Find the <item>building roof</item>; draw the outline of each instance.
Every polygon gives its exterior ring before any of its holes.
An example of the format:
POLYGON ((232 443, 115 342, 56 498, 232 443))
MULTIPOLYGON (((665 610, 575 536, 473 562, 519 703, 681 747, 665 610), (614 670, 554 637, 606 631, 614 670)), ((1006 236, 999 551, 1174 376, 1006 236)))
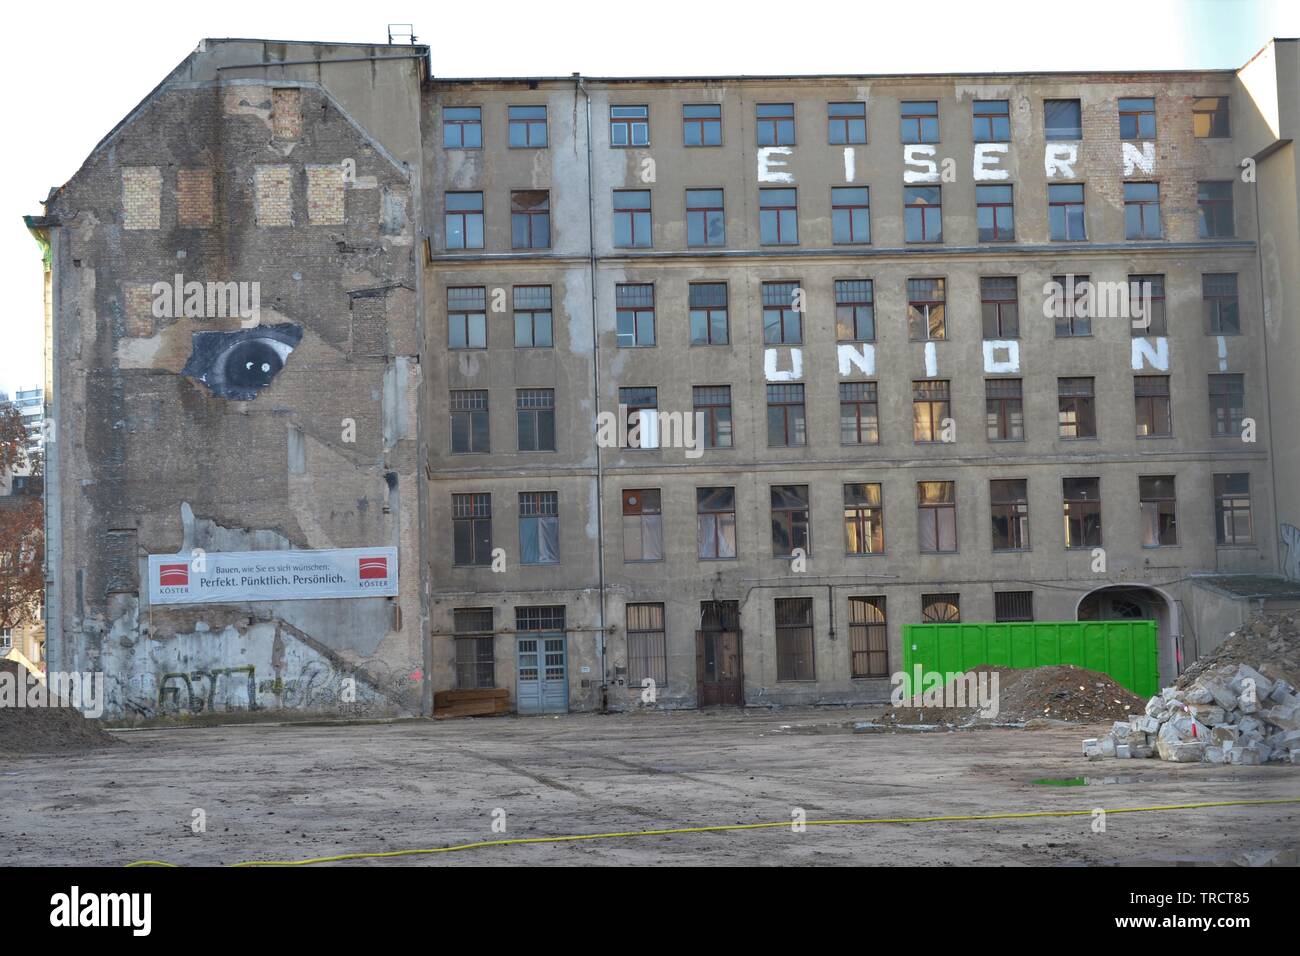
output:
POLYGON ((1287 599, 1300 599, 1300 581, 1291 581, 1280 575, 1258 574, 1217 574, 1195 575, 1191 578, 1195 585, 1205 587, 1240 598, 1287 599))

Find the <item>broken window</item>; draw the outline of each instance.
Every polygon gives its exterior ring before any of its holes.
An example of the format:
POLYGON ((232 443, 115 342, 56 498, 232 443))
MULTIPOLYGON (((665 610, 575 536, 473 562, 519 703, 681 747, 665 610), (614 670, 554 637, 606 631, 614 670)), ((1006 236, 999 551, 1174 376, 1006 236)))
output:
POLYGON ((1231 181, 1198 182, 1199 238, 1222 238, 1234 236, 1233 185, 1231 181))
POLYGON ((524 492, 519 494, 520 563, 524 565, 559 564, 559 540, 558 493, 553 491, 541 492, 524 492))
POLYGON ((1248 473, 1230 474, 1214 474, 1213 481, 1216 533, 1216 545, 1238 545, 1253 543, 1250 477, 1248 473))
POLYGON ((1027 489, 1027 479, 997 479, 990 481, 990 492, 992 531, 992 551, 1016 551, 1029 549, 1029 523, 1027 489))
POLYGON ((1240 437, 1244 415, 1244 375, 1239 373, 1209 374, 1208 388, 1212 437, 1240 437))
POLYGON ((655 345, 655 297, 653 284, 617 284, 615 288, 617 341, 620 347, 646 347, 655 345))
POLYGON ((1063 507, 1065 548, 1070 549, 1081 549, 1099 547, 1102 543, 1101 505, 1100 498, 1100 479, 1095 477, 1063 478, 1063 507))
POLYGON ((845 533, 845 554, 850 555, 878 554, 884 551, 883 532, 883 507, 881 485, 877 483, 852 483, 843 485, 843 514, 845 533))
POLYGON ((1065 439, 1095 438, 1097 434, 1095 408, 1094 379, 1090 377, 1058 378, 1058 419, 1059 437, 1065 439))
POLYGON ((627 448, 658 448, 657 395, 657 387, 619 387, 619 404, 625 410, 626 418, 623 423, 628 433, 627 448))
POLYGON ((737 525, 734 487, 702 487, 696 489, 697 505, 697 548, 699 559, 734 559, 737 555, 737 525))
POLYGON ((909 338, 913 341, 942 340, 946 338, 945 310, 946 298, 946 280, 942 278, 915 278, 907 280, 909 338))
POLYGON ((1136 437, 1172 437, 1172 430, 1170 388, 1170 376, 1134 376, 1134 389, 1136 416, 1136 437))
POLYGON ((511 192, 511 209, 512 249, 545 249, 551 246, 549 193, 544 190, 520 190, 511 192))
POLYGON ((807 485, 772 486, 770 490, 772 541, 773 557, 792 558, 794 549, 801 548, 806 556, 810 553, 809 489, 807 485))
POLYGON ((1139 489, 1142 520, 1142 547, 1174 546, 1178 544, 1175 484, 1175 476, 1140 476, 1139 489))
POLYGON ((1238 293, 1237 274, 1203 274, 1202 285, 1206 333, 1213 335, 1237 335, 1241 333, 1238 293))
POLYGON ((1129 275, 1129 305, 1131 334, 1135 337, 1150 336, 1162 336, 1167 334, 1165 283, 1164 275, 1157 274, 1129 275))
POLYGON ((1225 96, 1212 96, 1210 97, 1198 97, 1193 102, 1193 129, 1195 138, 1230 138, 1229 107, 1229 98, 1225 96))
POLYGON ((624 556, 625 562, 659 561, 663 559, 663 532, 660 491, 656 489, 633 489, 622 492, 622 521, 624 556))

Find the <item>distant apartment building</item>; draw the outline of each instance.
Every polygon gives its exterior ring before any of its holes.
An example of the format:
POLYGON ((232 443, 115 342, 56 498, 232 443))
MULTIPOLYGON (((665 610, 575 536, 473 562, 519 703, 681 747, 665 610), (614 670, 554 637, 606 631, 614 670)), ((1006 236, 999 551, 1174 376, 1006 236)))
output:
POLYGON ((29 225, 50 248, 54 440, 48 448, 51 666, 108 670, 111 711, 142 714, 235 707, 432 711, 436 692, 505 689, 518 712, 885 701, 908 622, 1157 619, 1161 676, 1169 680, 1250 609, 1300 600, 1300 505, 1297 161, 1300 43, 1275 40, 1240 71, 787 77, 445 79, 430 76, 427 49, 207 40, 115 130, 29 225), (384 598, 265 585, 253 559, 231 559, 226 601, 180 596, 227 554, 320 554, 324 564, 389 547, 401 578, 384 598))

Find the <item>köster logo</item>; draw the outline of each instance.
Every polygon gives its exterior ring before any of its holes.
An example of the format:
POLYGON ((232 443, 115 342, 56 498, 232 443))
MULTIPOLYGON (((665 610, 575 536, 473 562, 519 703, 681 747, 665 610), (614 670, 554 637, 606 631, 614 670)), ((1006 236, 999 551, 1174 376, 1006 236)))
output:
POLYGON ((189 587, 189 569, 187 564, 181 563, 179 564, 163 564, 159 566, 159 587, 189 587))
POLYGON ((359 568, 359 576, 361 580, 386 580, 388 577, 387 558, 383 556, 373 556, 358 558, 359 568))

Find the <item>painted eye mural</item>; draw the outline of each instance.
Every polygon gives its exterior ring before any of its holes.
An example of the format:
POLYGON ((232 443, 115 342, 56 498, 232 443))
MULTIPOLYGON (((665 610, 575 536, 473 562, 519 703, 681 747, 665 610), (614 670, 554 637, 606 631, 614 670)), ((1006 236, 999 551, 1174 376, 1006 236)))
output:
POLYGON ((226 332, 206 331, 193 334, 191 355, 181 373, 206 385, 214 395, 231 400, 251 400, 274 379, 302 338, 302 328, 289 323, 226 332))

